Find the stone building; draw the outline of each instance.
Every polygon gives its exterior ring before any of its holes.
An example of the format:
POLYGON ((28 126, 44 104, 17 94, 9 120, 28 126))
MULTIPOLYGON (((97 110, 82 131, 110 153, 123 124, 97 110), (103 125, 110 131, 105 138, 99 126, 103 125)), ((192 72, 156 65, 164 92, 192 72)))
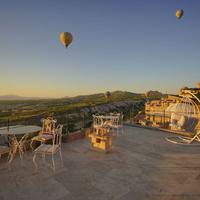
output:
POLYGON ((172 103, 176 103, 180 101, 180 96, 176 95, 169 95, 165 97, 160 99, 161 100, 154 100, 150 101, 145 104, 145 109, 146 119, 149 125, 162 127, 166 127, 168 126, 170 121, 170 117, 169 113, 166 112, 166 110, 172 103))
POLYGON ((145 110, 146 120, 148 125, 160 127, 169 128, 169 126, 171 118, 171 113, 169 112, 168 111, 169 106, 172 104, 180 103, 183 97, 188 97, 192 99, 196 104, 199 108, 200 111, 200 103, 198 99, 199 99, 200 95, 200 84, 199 82, 196 88, 191 88, 185 87, 181 89, 179 95, 169 95, 165 97, 158 100, 154 100, 148 101, 145 105, 145 110))

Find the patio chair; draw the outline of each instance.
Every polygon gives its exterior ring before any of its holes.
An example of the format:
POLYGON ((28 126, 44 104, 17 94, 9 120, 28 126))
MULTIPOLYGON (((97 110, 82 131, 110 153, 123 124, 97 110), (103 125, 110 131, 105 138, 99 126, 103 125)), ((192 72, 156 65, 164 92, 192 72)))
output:
POLYGON ((36 162, 36 157, 38 154, 42 155, 44 161, 45 159, 45 155, 50 155, 52 158, 52 166, 54 171, 55 169, 54 155, 58 152, 59 152, 61 161, 63 164, 61 149, 62 132, 63 125, 58 125, 53 134, 53 137, 52 144, 47 144, 43 143, 38 147, 34 150, 33 162, 37 171, 38 167, 38 166, 36 162))
POLYGON ((120 132, 121 130, 122 135, 124 133, 123 120, 123 115, 116 115, 112 120, 112 125, 111 126, 113 130, 116 130, 116 134, 117 136, 120 132))
POLYGON ((57 121, 56 120, 51 118, 46 118, 48 119, 43 119, 41 120, 42 124, 42 129, 39 133, 39 135, 34 137, 31 139, 31 143, 30 145, 32 149, 33 150, 34 150, 33 145, 34 142, 46 143, 47 142, 51 140, 52 140, 54 131, 55 129, 55 125, 57 121))

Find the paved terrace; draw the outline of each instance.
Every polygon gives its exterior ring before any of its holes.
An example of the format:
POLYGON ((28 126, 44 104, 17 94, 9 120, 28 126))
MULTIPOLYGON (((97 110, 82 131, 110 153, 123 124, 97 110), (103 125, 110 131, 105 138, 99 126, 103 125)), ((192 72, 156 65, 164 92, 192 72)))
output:
POLYGON ((57 167, 56 172, 51 171, 48 158, 45 165, 40 158, 39 161, 40 168, 38 173, 34 173, 34 167, 32 161, 32 153, 28 152, 25 157, 23 166, 18 157, 13 161, 12 170, 8 171, 5 167, 5 159, 0 161, 0 200, 41 200, 45 199, 52 200, 107 200, 111 199, 128 200, 138 200, 142 199, 157 200, 200 200, 200 146, 185 146, 168 143, 164 138, 169 135, 163 132, 133 127, 125 127, 125 134, 115 139, 113 151, 107 154, 89 150, 89 143, 87 139, 78 140, 74 142, 63 144, 63 152, 64 166, 60 166, 59 157, 56 160, 57 167))

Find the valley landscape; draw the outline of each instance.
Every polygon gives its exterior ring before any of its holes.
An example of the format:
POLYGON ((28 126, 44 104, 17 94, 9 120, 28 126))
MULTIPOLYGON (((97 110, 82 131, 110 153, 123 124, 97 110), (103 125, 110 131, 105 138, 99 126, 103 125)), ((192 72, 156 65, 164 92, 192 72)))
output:
MULTIPOLYGON (((97 94, 64 98, 56 99, 33 99, 19 100, 19 96, 17 100, 0 100, 0 124, 6 126, 9 118, 10 125, 23 124, 30 124, 41 125, 40 119, 49 116, 47 115, 52 115, 61 123, 65 125, 65 130, 72 131, 82 128, 83 124, 83 117, 84 119, 84 126, 90 125, 92 118, 92 114, 98 113, 101 114, 112 112, 121 112, 125 114, 125 118, 130 118, 130 110, 133 112, 132 115, 137 114, 138 111, 144 110, 145 94, 140 94, 122 91, 116 91, 111 93, 111 96, 108 98, 102 93, 97 94)), ((156 99, 156 96, 151 97, 156 99)))

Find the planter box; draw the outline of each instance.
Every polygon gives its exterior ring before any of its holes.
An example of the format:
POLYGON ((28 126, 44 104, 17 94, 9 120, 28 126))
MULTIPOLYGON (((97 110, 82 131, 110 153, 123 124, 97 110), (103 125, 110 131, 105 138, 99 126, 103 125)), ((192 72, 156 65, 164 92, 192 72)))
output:
POLYGON ((76 140, 81 139, 85 137, 85 130, 82 131, 81 130, 74 132, 68 134, 70 135, 63 135, 62 140, 62 141, 66 143, 69 142, 76 140))

